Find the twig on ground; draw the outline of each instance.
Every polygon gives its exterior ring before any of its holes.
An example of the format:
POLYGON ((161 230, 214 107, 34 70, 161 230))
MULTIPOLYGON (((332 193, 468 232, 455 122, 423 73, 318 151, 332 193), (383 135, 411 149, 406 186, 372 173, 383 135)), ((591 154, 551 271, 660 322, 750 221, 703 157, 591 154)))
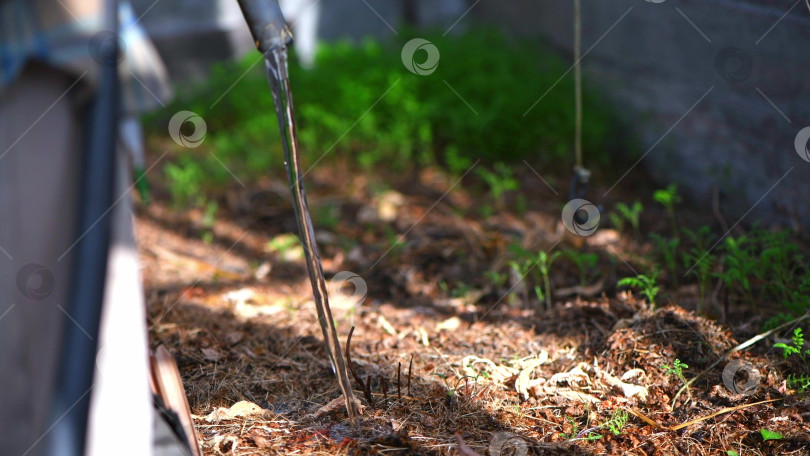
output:
POLYGON ((347 337, 346 348, 346 358, 349 370, 356 381, 360 386, 361 390, 365 391, 366 387, 363 381, 360 377, 356 372, 354 368, 353 364, 351 360, 351 342, 352 336, 355 328, 356 327, 352 326, 347 337))
POLYGON ((408 372, 407 386, 408 394, 409 397, 413 397, 411 393, 411 376, 413 363, 413 359, 414 355, 412 355, 410 360, 408 372))
POLYGON ((758 405, 782 400, 782 398, 779 398, 731 407, 727 407, 710 414, 681 424, 673 427, 666 426, 659 423, 644 415, 640 412, 631 408, 627 409, 629 412, 649 425, 669 431, 676 431, 702 421, 724 414, 758 405))
POLYGON ((365 386, 364 394, 369 405, 370 406, 372 405, 371 384, 372 375, 368 373, 365 386))

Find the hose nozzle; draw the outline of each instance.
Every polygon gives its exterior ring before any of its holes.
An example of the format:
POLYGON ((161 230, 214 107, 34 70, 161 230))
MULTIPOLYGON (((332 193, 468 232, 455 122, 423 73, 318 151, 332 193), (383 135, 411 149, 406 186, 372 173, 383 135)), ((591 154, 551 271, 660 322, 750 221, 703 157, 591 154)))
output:
POLYGON ((277 0, 237 0, 248 25, 252 36, 258 50, 264 54, 274 49, 281 47, 285 47, 292 39, 292 34, 285 21, 277 0))

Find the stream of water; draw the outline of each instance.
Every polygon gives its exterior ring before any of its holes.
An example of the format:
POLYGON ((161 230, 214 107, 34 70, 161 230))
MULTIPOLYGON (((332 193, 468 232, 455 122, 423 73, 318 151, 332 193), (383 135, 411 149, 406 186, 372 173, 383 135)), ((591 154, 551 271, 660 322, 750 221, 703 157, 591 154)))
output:
POLYGON ((328 301, 328 294, 311 218, 309 212, 302 178, 295 121, 293 101, 288 72, 286 47, 280 46, 269 51, 266 56, 266 63, 268 78, 274 101, 285 160, 285 164, 291 191, 297 224, 304 249, 306 262, 320 324, 337 377, 346 402, 349 419, 354 422, 357 414, 347 368, 328 301))

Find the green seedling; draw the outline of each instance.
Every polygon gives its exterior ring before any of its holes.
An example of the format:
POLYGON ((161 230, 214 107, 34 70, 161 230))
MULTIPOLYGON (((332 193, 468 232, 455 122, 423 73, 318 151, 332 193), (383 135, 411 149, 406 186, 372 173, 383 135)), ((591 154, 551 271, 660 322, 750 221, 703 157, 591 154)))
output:
POLYGON ((684 231, 688 240, 697 250, 706 251, 710 246, 713 239, 713 235, 709 226, 704 225, 695 230, 693 230, 686 228, 684 231))
POLYGON ((748 249, 749 241, 744 235, 737 238, 730 236, 724 240, 723 245, 724 256, 722 261, 723 265, 723 272, 715 275, 721 279, 728 290, 733 291, 737 290, 744 295, 748 302, 752 303, 756 302, 751 292, 751 284, 749 278, 752 274, 756 266, 756 260, 750 253, 748 249))
POLYGON ((768 231, 758 233, 762 247, 755 273, 758 279, 766 284, 765 291, 783 301, 791 299, 791 290, 795 288, 796 275, 799 270, 799 265, 803 264, 803 257, 798 252, 798 246, 787 239, 787 232, 772 232, 768 231))
POLYGON ((622 430, 629 420, 629 413, 623 409, 619 408, 614 411, 608 421, 597 426, 591 427, 578 432, 578 426, 576 422, 573 418, 566 416, 572 428, 572 432, 568 434, 561 433, 562 436, 569 440, 576 440, 583 439, 592 442, 603 438, 603 435, 597 432, 601 430, 608 430, 615 435, 621 435, 622 430))
POLYGON ((810 349, 803 351, 804 340, 802 328, 796 328, 792 336, 792 346, 784 343, 778 343, 774 344, 774 348, 781 348, 783 351, 783 356, 786 360, 793 355, 798 355, 803 362, 808 354, 810 356, 810 349))
POLYGON ((688 383, 684 376, 683 371, 684 368, 688 368, 689 366, 678 359, 676 359, 672 366, 666 365, 659 366, 666 371, 664 372, 668 375, 674 375, 685 385, 688 383))
POLYGON ((629 420, 629 416, 628 412, 623 409, 619 408, 614 411, 609 421, 603 424, 603 428, 607 428, 609 430, 615 435, 620 435, 622 430, 629 420))
POLYGON ((524 258, 521 260, 511 261, 510 265, 516 273, 525 278, 531 274, 535 285, 534 290, 537 296, 539 302, 545 303, 545 309, 548 310, 551 306, 550 273, 551 266, 556 259, 560 256, 560 252, 554 252, 550 254, 544 251, 533 253, 527 251, 518 245, 511 245, 510 250, 515 256, 524 258), (542 282, 542 289, 538 286, 542 282), (532 274, 532 270, 537 271, 532 274))
POLYGON ((656 190, 653 194, 653 199, 664 207, 666 210, 671 222, 673 233, 677 238, 679 236, 677 221, 675 210, 676 205, 681 202, 681 198, 677 192, 677 184, 671 184, 666 189, 656 190))
POLYGON ((216 215, 218 210, 218 206, 217 202, 212 200, 205 203, 203 215, 201 220, 201 224, 204 229, 201 238, 207 244, 211 244, 214 239, 214 235, 213 228, 216 221, 216 215))
POLYGON ((619 231, 624 231, 625 222, 630 224, 637 239, 640 239, 640 215, 643 209, 641 202, 635 200, 631 207, 623 203, 617 203, 616 208, 618 214, 614 213, 610 216, 611 220, 619 231))
POLYGON ((649 276, 642 274, 640 274, 634 277, 627 277, 620 280, 617 285, 620 286, 626 286, 640 290, 641 294, 646 297, 648 301, 653 308, 656 306, 655 299, 660 289, 660 288, 657 284, 657 280, 659 273, 656 269, 649 276))
POLYGON ((707 294, 715 265, 716 255, 706 253, 703 249, 694 248, 689 252, 684 254, 684 263, 685 267, 690 268, 688 274, 697 276, 699 291, 699 299, 697 309, 697 313, 701 313, 707 294))
POLYGON ((656 233, 651 233, 650 236, 655 245, 655 256, 666 268, 668 274, 672 281, 674 286, 677 288, 679 280, 678 279, 678 251, 680 244, 680 239, 676 238, 668 239, 656 233))
MULTIPOLYGON (((688 395, 691 401, 691 392, 689 388, 689 384, 685 378, 683 371, 684 368, 688 368, 689 366, 678 359, 676 359, 672 366, 666 365, 660 365, 661 369, 664 369, 667 375, 673 375, 677 377, 681 382, 686 389, 688 395)), ((676 396, 672 404, 673 409, 675 404, 676 396)))
POLYGON ((761 428, 760 432, 763 439, 763 441, 774 440, 780 440, 784 438, 783 435, 777 432, 768 430, 764 428, 761 428))
POLYGON ((599 256, 594 253, 581 252, 576 250, 564 250, 563 255, 572 261, 576 266, 579 272, 579 282, 580 286, 586 286, 588 282, 588 277, 589 273, 595 270, 599 260, 599 256))
POLYGON ((485 181, 489 189, 490 194, 500 207, 505 206, 505 201, 504 196, 506 192, 519 189, 519 181, 513 177, 513 170, 504 163, 499 162, 494 164, 494 171, 490 171, 484 167, 480 167, 476 168, 476 174, 485 181))
POLYGON ((545 299, 545 309, 548 310, 551 308, 551 295, 549 274, 552 263, 560 256, 560 252, 555 252, 549 255, 546 251, 537 252, 536 263, 542 276, 545 299))

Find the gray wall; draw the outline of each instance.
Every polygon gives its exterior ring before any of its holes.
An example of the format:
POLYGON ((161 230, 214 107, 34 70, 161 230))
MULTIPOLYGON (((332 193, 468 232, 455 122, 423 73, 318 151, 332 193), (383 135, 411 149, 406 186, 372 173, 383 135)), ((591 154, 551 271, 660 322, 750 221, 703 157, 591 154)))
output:
MULTIPOLYGON (((661 182, 680 181, 682 190, 693 196, 700 208, 709 208, 712 187, 721 189, 721 206, 731 224, 758 203, 745 219, 748 223, 757 217, 785 222, 795 213, 809 226, 810 163, 801 160, 793 144, 798 131, 810 124, 810 76, 806 71, 810 56, 810 12, 803 1, 729 0, 665 0, 658 3, 639 0, 583 0, 583 52, 594 46, 582 61, 588 84, 600 85, 627 122, 634 126, 648 154, 640 164, 661 182), (708 90, 709 94, 678 122, 708 90), (721 51, 732 46, 740 50, 721 51)), ((572 1, 484 0, 473 10, 480 19, 508 25, 508 29, 527 35, 541 34, 565 51, 572 48, 572 1)))

